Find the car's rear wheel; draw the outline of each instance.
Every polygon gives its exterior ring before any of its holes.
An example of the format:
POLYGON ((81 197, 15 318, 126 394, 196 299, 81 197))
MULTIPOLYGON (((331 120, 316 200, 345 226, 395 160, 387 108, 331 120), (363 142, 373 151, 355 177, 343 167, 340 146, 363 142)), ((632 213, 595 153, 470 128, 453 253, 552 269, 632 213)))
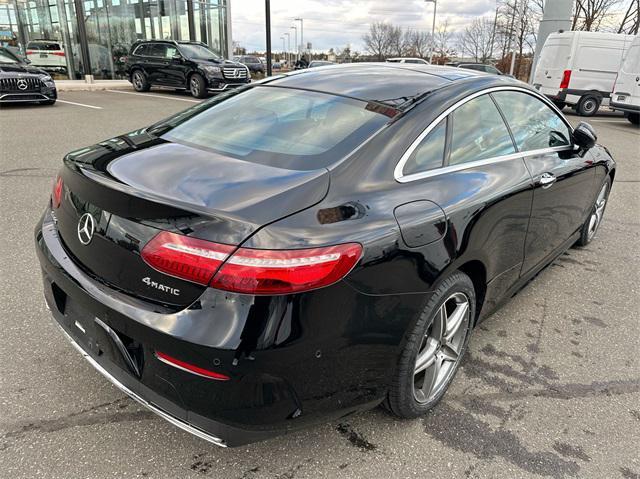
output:
POLYGON ((192 96, 196 98, 204 98, 207 92, 206 88, 206 84, 204 79, 201 75, 196 73, 191 76, 189 80, 189 89, 192 96))
POLYGON ((627 116, 628 121, 635 125, 639 125, 640 123, 640 113, 629 113, 627 116))
POLYGON ((144 92, 149 91, 150 85, 147 79, 145 73, 140 70, 135 70, 132 74, 132 83, 135 90, 139 92, 144 92))
POLYGON ((610 190, 611 184, 611 180, 608 176, 600 190, 589 216, 583 225, 580 233, 580 237, 576 243, 577 246, 586 246, 593 240, 602 221, 610 190))
POLYGON ((455 376, 469 340, 475 314, 475 293, 472 281, 466 274, 457 271, 442 282, 430 298, 408 339, 399 361, 385 405, 393 414, 405 418, 414 418, 424 414, 440 401, 455 376))
POLYGON ((581 97, 576 106, 576 112, 581 116, 594 116, 598 111, 600 106, 601 100, 598 96, 591 94, 586 94, 581 97))

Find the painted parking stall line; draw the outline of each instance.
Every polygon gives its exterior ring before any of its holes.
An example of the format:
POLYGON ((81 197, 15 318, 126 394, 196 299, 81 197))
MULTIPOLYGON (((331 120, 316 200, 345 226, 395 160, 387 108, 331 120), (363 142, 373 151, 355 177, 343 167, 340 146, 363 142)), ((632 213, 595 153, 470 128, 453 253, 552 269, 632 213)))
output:
POLYGON ((107 92, 139 96, 155 98, 160 98, 170 100, 180 101, 194 103, 200 103, 200 101, 183 98, 176 98, 171 96, 167 96, 154 94, 141 93, 116 90, 106 90, 107 92))
POLYGON ((57 102, 83 107, 93 109, 97 109, 99 110, 104 108, 102 107, 74 102, 65 100, 57 99, 57 102))

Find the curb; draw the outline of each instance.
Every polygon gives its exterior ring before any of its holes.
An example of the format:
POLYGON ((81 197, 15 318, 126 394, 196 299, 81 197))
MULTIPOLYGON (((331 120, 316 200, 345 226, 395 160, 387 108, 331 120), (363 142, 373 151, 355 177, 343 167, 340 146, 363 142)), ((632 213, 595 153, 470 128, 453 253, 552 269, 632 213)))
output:
POLYGON ((101 91, 114 89, 119 90, 133 90, 132 85, 127 81, 114 80, 108 81, 103 81, 91 83, 87 83, 82 80, 59 80, 55 82, 56 84, 57 92, 78 91, 101 91))

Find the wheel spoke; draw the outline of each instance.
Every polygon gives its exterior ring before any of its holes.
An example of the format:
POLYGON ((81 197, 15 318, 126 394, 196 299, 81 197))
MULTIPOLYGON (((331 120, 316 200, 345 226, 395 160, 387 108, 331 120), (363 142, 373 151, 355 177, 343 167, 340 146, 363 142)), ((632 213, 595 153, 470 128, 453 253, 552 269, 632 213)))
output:
POLYGON ((427 338, 427 343, 425 347, 418 355, 414 369, 414 375, 419 373, 432 365, 435 359, 435 354, 437 351, 437 345, 432 342, 434 341, 430 338, 427 338))
POLYGON ((452 344, 448 343, 448 344, 442 346, 440 352, 444 360, 456 362, 459 356, 459 350, 452 344))
POLYGON ((445 333, 447 321, 446 311, 445 304, 443 304, 438 311, 435 316, 433 322, 430 336, 437 341, 441 341, 445 333))
POLYGON ((437 383, 438 378, 442 364, 442 359, 436 357, 432 364, 425 372, 424 381, 422 385, 421 390, 424 395, 425 400, 428 400, 430 398, 430 394, 434 387, 437 383))
POLYGON ((461 325, 464 321, 468 313, 469 305, 467 301, 457 304, 456 308, 446 320, 446 333, 444 334, 444 338, 445 342, 449 343, 453 337, 457 332, 461 325))

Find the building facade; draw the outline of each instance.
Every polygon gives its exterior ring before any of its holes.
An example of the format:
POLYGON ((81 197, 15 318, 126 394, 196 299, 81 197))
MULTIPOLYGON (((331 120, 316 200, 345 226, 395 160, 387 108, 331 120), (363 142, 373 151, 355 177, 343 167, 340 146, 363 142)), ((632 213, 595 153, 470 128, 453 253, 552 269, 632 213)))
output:
POLYGON ((82 79, 88 74, 97 79, 124 79, 124 62, 131 46, 135 41, 143 39, 165 39, 201 41, 222 57, 228 57, 231 33, 230 26, 229 0, 0 0, 0 45, 30 60, 32 65, 44 68, 60 79, 82 79))

